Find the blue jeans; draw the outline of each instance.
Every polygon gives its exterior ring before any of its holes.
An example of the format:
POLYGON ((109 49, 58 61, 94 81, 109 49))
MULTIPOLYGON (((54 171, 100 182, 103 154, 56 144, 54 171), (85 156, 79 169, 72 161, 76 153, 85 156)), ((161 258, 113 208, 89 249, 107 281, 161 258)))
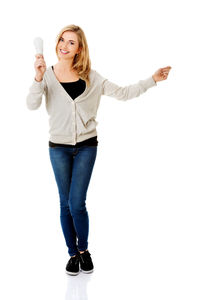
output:
POLYGON ((49 147, 49 151, 50 159, 58 189, 60 201, 60 219, 61 225, 69 255, 72 256, 78 253, 78 251, 85 251, 88 247, 89 223, 89 218, 86 206, 86 196, 97 153, 97 146, 85 146, 67 148, 61 146, 49 147))

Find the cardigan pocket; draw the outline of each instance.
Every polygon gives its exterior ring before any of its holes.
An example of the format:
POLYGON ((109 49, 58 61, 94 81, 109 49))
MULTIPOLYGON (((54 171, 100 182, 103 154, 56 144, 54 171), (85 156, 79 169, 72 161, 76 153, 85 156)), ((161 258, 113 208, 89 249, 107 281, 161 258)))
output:
POLYGON ((91 131, 93 131, 96 127, 98 123, 95 119, 95 117, 91 117, 90 119, 86 120, 84 120, 82 116, 78 115, 77 122, 78 124, 77 129, 79 136, 80 134, 89 133, 91 131))

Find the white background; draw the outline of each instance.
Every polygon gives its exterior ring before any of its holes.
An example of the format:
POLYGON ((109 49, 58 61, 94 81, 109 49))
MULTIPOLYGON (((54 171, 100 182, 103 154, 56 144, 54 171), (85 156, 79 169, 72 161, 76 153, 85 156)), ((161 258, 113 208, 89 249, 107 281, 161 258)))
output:
POLYGON ((1 115, 0 119, 1 153, 0 158, 1 180, 1 196, 0 219, 1 239, 0 272, 2 276, 0 293, 2 299, 49 299, 81 299, 88 300, 111 299, 158 300, 199 299, 200 261, 200 243, 199 238, 200 216, 200 149, 199 52, 199 18, 198 1, 162 1, 158 0, 120 1, 22 1, 6 1, 1 8, 1 115), (172 66, 167 80, 160 82, 141 96, 124 102, 102 95, 97 117, 98 125, 98 152, 87 195, 87 207, 90 219, 89 248, 96 270, 90 275, 80 274, 74 277, 65 274, 65 266, 69 258, 59 220, 59 201, 57 188, 49 158, 48 147, 48 117, 43 100, 41 107, 34 112, 26 108, 26 95, 34 77, 35 50, 33 44, 34 37, 41 36, 44 41, 44 55, 47 66, 57 63, 55 51, 55 39, 60 29, 69 24, 77 24, 84 30, 89 48, 92 68, 111 81, 122 86, 128 85, 149 77, 160 67, 172 66))

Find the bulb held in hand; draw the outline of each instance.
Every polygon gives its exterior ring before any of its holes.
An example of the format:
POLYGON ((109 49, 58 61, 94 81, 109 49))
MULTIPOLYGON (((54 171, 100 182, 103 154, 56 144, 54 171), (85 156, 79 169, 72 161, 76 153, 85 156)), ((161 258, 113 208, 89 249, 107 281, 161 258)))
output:
POLYGON ((43 42, 42 38, 38 37, 37 36, 34 40, 34 44, 36 52, 36 54, 42 54, 43 56, 43 42))

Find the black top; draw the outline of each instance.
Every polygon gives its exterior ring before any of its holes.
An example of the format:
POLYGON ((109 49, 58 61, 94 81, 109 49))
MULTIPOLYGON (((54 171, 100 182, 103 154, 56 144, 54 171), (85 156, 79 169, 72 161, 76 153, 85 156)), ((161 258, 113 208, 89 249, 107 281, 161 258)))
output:
MULTIPOLYGON (((60 82, 60 83, 73 100, 81 94, 83 93, 86 87, 86 83, 84 80, 80 79, 78 81, 72 82, 60 82)), ((52 147, 58 146, 67 147, 79 147, 85 145, 92 146, 96 146, 98 145, 97 136, 90 138, 81 142, 76 143, 75 145, 65 144, 59 144, 49 141, 49 146, 52 147)), ((53 70, 53 65, 52 68, 53 70)))

